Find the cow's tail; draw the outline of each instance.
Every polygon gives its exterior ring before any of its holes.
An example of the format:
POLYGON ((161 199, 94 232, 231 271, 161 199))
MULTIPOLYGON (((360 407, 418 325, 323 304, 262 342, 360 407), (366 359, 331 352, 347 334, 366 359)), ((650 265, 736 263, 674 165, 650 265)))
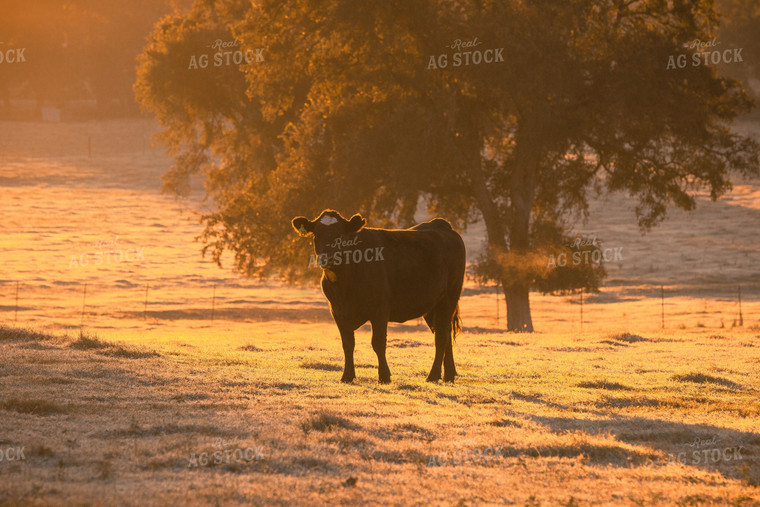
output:
POLYGON ((459 311, 459 307, 458 302, 452 317, 452 341, 456 342, 456 336, 461 333, 462 327, 462 323, 459 311))

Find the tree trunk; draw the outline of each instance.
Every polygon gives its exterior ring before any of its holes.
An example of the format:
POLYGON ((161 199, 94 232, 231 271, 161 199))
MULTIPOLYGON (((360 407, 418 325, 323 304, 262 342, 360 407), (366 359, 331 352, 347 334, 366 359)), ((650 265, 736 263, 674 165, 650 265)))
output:
MULTIPOLYGON (((468 167, 476 201, 486 226, 488 244, 492 255, 498 258, 507 252, 519 255, 528 253, 530 249, 530 220, 535 197, 537 176, 542 151, 540 142, 542 126, 547 124, 548 112, 544 108, 522 118, 516 133, 516 142, 510 186, 511 214, 506 220, 499 211, 489 188, 482 166, 474 165, 468 167), (505 220, 509 225, 509 246, 506 240, 505 220)), ((523 280, 509 280, 503 273, 500 281, 504 290, 507 309, 507 330, 517 332, 534 332, 529 299, 530 283, 523 280)))
POLYGON ((504 290, 507 309, 507 321, 508 331, 519 332, 534 332, 533 327, 529 299, 529 288, 519 285, 508 285, 508 281, 502 281, 502 285, 504 290))
MULTIPOLYGON (((529 253, 531 248, 530 239, 530 221, 535 197, 537 176, 539 168, 541 150, 540 143, 541 127, 544 123, 544 111, 522 118, 516 133, 516 142, 510 192, 511 208, 509 239, 509 252, 518 256, 529 253)), ((530 283, 522 277, 518 280, 502 280, 507 307, 507 330, 515 332, 534 332, 529 301, 530 283)))

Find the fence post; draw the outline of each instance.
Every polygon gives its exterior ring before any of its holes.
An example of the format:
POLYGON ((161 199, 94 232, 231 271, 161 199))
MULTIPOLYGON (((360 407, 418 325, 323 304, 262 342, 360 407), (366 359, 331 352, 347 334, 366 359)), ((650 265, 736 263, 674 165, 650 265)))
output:
POLYGON ((145 295, 144 306, 144 314, 143 319, 146 320, 147 313, 148 295, 148 291, 149 285, 150 284, 146 283, 145 295))
POLYGON ((495 288, 496 290, 496 321, 497 329, 499 326, 499 307, 500 303, 499 298, 499 287, 498 282, 495 288))
POLYGON ((15 301, 14 325, 15 326, 17 322, 18 308, 19 288, 19 281, 17 280, 16 288, 15 301))
POLYGON ((211 315, 211 319, 212 323, 214 321, 215 305, 215 289, 216 285, 214 285, 213 287, 212 304, 211 315))
POLYGON ((738 288, 738 293, 739 313, 739 327, 743 326, 743 317, 741 303, 741 285, 739 285, 738 288))
POLYGON ((80 326, 80 334, 82 334, 83 330, 83 325, 85 313, 86 301, 87 284, 86 282, 84 287, 83 294, 83 302, 81 319, 80 326))

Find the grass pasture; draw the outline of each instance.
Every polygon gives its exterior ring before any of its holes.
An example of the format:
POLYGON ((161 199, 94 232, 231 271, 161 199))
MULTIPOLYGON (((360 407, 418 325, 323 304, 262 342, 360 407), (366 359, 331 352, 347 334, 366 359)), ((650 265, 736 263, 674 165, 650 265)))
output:
POLYGON ((732 330, 719 334, 706 330, 677 330, 643 335, 538 333, 526 336, 483 332, 461 334, 454 349, 460 376, 454 385, 424 382, 433 357, 433 340, 428 332, 390 329, 391 385, 378 385, 375 358, 367 339, 357 337, 357 381, 348 386, 339 382, 342 359, 339 343, 315 343, 311 333, 334 334, 327 323, 307 333, 265 333, 265 323, 252 336, 224 346, 177 342, 154 347, 109 342, 94 336, 49 335, 0 327, 0 448, 22 448, 23 457, 0 462, 0 505, 92 504, 174 505, 319 504, 562 505, 760 505, 760 332, 732 330))
MULTIPOLYGON (((637 229, 629 196, 617 194, 592 199, 588 223, 579 222, 574 229, 622 251, 622 259, 607 264, 608 276, 600 293, 564 296, 530 294, 536 334, 505 333, 503 294, 467 279, 460 303, 464 327, 453 351, 460 376, 453 385, 424 382, 433 360, 433 336, 418 322, 389 326, 390 385, 380 385, 367 327, 357 331, 355 383, 340 384, 343 359, 339 336, 319 288, 247 279, 200 256, 198 215, 207 210, 198 184, 187 201, 160 194, 161 176, 172 165, 161 149, 148 144, 158 125, 148 119, 74 123, 0 122, 0 459, 0 505, 309 505, 313 504, 468 505, 760 505, 760 180, 736 178, 732 191, 716 203, 700 193, 694 212, 670 211, 668 220, 645 234, 637 229)), ((463 232, 471 262, 477 255, 485 233, 481 223, 463 232)))

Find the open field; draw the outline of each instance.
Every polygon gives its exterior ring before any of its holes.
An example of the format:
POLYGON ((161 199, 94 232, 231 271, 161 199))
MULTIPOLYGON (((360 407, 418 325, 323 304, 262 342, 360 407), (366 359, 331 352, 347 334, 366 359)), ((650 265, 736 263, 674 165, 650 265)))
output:
POLYGON ((52 337, 2 328, 0 369, 0 448, 23 448, 24 459, 0 462, 0 504, 274 504, 299 503, 354 504, 377 501, 390 504, 649 505, 760 505, 760 352, 758 332, 676 332, 630 335, 540 333, 529 336, 482 333, 461 337, 454 349, 461 377, 453 386, 424 382, 434 353, 430 333, 399 329, 392 335, 388 357, 393 376, 391 385, 377 385, 375 356, 365 342, 357 345, 357 381, 350 386, 339 383, 341 356, 332 340, 315 341, 312 336, 333 334, 329 324, 297 326, 287 332, 267 333, 267 325, 258 326, 248 341, 170 345, 148 348, 75 337, 52 337))
MULTIPOLYGON (((198 215, 212 204, 203 201, 199 183, 187 201, 160 194, 161 175, 172 164, 159 149, 150 147, 150 136, 158 130, 153 120, 118 121, 62 124, 0 122, 0 317, 5 322, 49 332, 78 332, 81 325, 105 338, 150 343, 197 337, 244 335, 256 321, 331 321, 324 298, 315 287, 288 287, 273 281, 250 280, 201 258, 198 215), (81 310, 87 284, 84 320, 81 310)), ((702 196, 694 213, 672 210, 669 219, 645 235, 638 230, 633 215, 633 202, 621 193, 592 200, 588 224, 577 222, 575 229, 589 236, 597 235, 605 248, 621 248, 622 259, 605 264, 609 274, 601 293, 584 295, 583 331, 641 332, 661 329, 661 285, 665 289, 665 328, 732 328, 739 320, 738 288, 741 284, 743 326, 760 326, 760 180, 737 181, 732 192, 715 204, 702 196)), ((535 329, 568 332, 581 331, 579 296, 548 296, 531 294, 535 329)), ((465 327, 505 328, 503 295, 497 305, 495 288, 466 283, 462 303, 465 327)), ((464 234, 470 260, 476 257, 484 236, 483 224, 475 224, 464 234)))
MULTIPOLYGON (((209 206, 197 185, 188 201, 160 194, 160 176, 172 163, 148 142, 157 125, 147 120, 58 124, 0 122, 0 454, 0 504, 248 504, 326 503, 582 505, 760 505, 760 180, 737 181, 732 192, 714 204, 702 196, 694 213, 673 212, 666 222, 644 235, 635 226, 632 201, 622 194, 594 199, 588 224, 577 222, 576 231, 598 236, 604 247, 621 248, 622 260, 607 264, 609 275, 600 294, 584 294, 582 322, 579 296, 530 295, 536 334, 505 334, 503 295, 468 280, 460 303, 464 327, 454 349, 459 377, 454 385, 425 383, 434 351, 432 335, 417 321, 389 326, 388 355, 393 383, 379 386, 368 326, 357 332, 357 381, 350 386, 339 383, 343 361, 339 336, 319 288, 248 279, 201 259, 197 216, 209 206), (662 326, 661 286, 664 290, 665 330, 662 326), (738 286, 743 291, 740 321, 738 286)), ((475 257, 485 231, 476 223, 465 234, 470 260, 475 257)))

